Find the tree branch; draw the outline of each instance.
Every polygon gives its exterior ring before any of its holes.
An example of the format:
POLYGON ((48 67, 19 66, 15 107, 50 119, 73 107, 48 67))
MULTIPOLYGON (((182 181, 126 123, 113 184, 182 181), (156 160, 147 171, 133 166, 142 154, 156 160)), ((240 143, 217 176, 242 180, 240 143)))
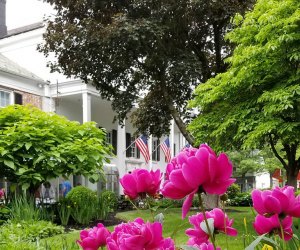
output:
POLYGON ((271 148, 274 154, 282 164, 286 170, 288 167, 288 166, 284 160, 278 153, 274 145, 274 142, 271 134, 269 134, 269 137, 271 148))

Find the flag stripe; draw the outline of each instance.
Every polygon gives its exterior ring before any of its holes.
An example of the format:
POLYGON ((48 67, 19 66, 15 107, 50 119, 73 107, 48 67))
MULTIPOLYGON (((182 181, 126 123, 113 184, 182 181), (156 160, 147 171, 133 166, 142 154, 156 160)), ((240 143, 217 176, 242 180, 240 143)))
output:
POLYGON ((171 158, 170 145, 168 137, 161 145, 161 148, 165 155, 167 162, 170 162, 171 160, 171 158))
POLYGON ((138 138, 135 141, 136 145, 139 149, 143 156, 144 156, 146 162, 147 164, 150 159, 149 151, 148 149, 147 140, 146 136, 142 136, 138 138))

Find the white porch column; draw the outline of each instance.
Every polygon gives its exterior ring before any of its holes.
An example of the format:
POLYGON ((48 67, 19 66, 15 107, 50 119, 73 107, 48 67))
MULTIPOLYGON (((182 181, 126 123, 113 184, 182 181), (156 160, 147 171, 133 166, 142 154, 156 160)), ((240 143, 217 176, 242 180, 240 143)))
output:
MULTIPOLYGON (((85 92, 83 92, 82 95, 82 112, 83 116, 82 119, 82 123, 88 122, 91 121, 91 95, 89 93, 85 92)), ((88 178, 84 177, 84 183, 86 187, 90 187, 88 178)), ((92 184, 95 185, 97 184, 92 184)))
POLYGON ((179 150, 182 150, 185 146, 186 144, 184 142, 185 139, 181 133, 179 135, 180 144, 179 145, 179 150))
POLYGON ((82 116, 83 120, 83 124, 85 122, 87 122, 91 121, 91 95, 89 93, 85 92, 83 92, 82 95, 82 102, 83 118, 82 116))
MULTIPOLYGON (((127 172, 126 164, 125 160, 126 156, 126 138, 125 121, 123 122, 124 126, 118 125, 117 132, 117 168, 119 172, 119 178, 122 178, 127 172)), ((123 194, 123 189, 121 185, 119 185, 119 193, 122 194, 123 194)))
POLYGON ((50 86, 47 84, 43 86, 44 90, 44 96, 42 98, 42 110, 48 112, 55 112, 55 104, 54 100, 50 96, 50 86))
POLYGON ((148 148, 150 157, 149 164, 149 170, 152 170, 153 164, 152 155, 153 147, 152 149, 153 142, 153 138, 151 134, 149 137, 148 144, 148 148))
POLYGON ((171 158, 175 157, 174 156, 174 119, 171 120, 170 133, 170 144, 171 158))

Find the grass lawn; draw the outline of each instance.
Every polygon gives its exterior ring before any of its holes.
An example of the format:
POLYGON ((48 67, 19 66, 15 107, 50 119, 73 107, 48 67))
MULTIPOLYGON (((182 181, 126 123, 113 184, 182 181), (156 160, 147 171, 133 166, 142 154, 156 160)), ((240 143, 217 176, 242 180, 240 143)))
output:
MULTIPOLYGON (((252 227, 252 223, 255 217, 250 207, 234 207, 228 208, 228 212, 226 212, 230 218, 234 219, 233 227, 238 230, 238 237, 227 237, 222 234, 216 236, 217 241, 217 245, 223 249, 227 248, 226 245, 226 238, 227 238, 229 247, 228 249, 233 250, 239 250, 244 249, 244 239, 243 234, 245 234, 244 223, 244 218, 246 218, 248 226, 249 234, 256 235, 252 227)), ((165 237, 173 236, 177 245, 181 245, 187 242, 188 238, 185 234, 185 230, 191 226, 189 223, 187 218, 184 220, 181 219, 181 208, 170 208, 165 211, 161 210, 156 213, 162 212, 165 217, 163 227, 163 232, 165 237)), ((117 215, 118 218, 125 220, 132 220, 138 217, 140 217, 146 220, 151 220, 152 217, 149 211, 143 210, 138 211, 131 211, 119 213, 117 215)), ((187 215, 191 215, 196 213, 196 211, 192 211, 187 215)))

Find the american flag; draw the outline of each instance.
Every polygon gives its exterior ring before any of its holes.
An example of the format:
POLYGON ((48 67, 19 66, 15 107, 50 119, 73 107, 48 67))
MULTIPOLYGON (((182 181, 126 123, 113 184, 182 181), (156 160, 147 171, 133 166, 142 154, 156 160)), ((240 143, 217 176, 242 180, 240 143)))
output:
POLYGON ((136 145, 139 149, 143 156, 144 156, 146 163, 148 163, 150 159, 149 149, 148 148, 147 137, 144 135, 141 136, 135 140, 136 145))
POLYGON ((170 145, 169 138, 167 138, 160 146, 165 155, 167 162, 170 162, 171 160, 171 156, 170 145))

